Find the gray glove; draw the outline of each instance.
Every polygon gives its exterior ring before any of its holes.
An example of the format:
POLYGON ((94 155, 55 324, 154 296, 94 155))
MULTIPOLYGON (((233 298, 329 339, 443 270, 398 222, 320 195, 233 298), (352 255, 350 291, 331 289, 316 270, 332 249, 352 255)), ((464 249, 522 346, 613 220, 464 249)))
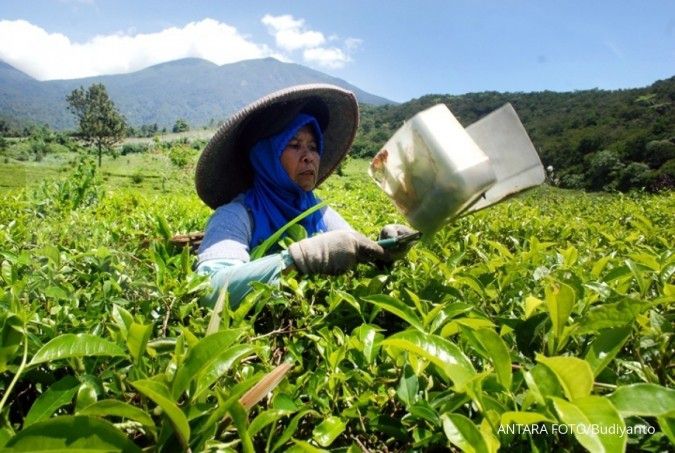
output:
MULTIPOLYGON (((382 228, 378 237, 378 240, 394 238, 403 235, 414 233, 416 231, 402 224, 388 224, 382 228)), ((407 244, 401 244, 387 249, 387 251, 393 260, 399 260, 405 256, 412 245, 412 242, 407 244)))
POLYGON ((373 262, 391 262, 391 257, 381 246, 357 232, 348 230, 338 230, 325 233, 291 244, 288 250, 290 255, 293 259, 298 270, 305 274, 322 274, 337 275, 343 273, 352 268, 358 263, 373 262))

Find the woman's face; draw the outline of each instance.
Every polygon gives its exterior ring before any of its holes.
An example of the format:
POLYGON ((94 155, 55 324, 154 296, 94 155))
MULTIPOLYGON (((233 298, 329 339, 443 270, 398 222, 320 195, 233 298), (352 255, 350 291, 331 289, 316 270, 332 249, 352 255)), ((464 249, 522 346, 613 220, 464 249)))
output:
POLYGON ((312 127, 308 125, 301 128, 289 142, 282 153, 280 158, 282 166, 286 171, 290 178, 298 184, 304 191, 310 191, 316 186, 320 159, 320 155, 313 131, 312 127))

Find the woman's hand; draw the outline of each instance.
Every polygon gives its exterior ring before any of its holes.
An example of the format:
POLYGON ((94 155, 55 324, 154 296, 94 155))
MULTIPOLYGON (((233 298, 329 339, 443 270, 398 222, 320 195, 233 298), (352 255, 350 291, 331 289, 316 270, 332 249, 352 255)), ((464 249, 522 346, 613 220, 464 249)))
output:
MULTIPOLYGON (((378 240, 389 239, 409 234, 415 233, 415 231, 405 225, 399 224, 390 224, 383 227, 378 237, 378 240)), ((405 244, 400 244, 390 248, 386 248, 393 261, 403 258, 407 253, 412 245, 412 241, 405 244)))
POLYGON ((373 262, 381 262, 388 263, 392 261, 390 254, 374 241, 367 238, 358 232, 347 230, 338 230, 325 233, 291 244, 288 250, 295 263, 296 268, 303 274, 322 274, 337 275, 343 273, 352 268, 358 263, 373 262))

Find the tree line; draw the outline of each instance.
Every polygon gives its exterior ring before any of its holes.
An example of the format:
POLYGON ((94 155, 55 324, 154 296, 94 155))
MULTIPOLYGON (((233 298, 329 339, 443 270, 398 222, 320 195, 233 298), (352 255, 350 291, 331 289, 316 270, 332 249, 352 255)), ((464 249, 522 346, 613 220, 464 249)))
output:
MULTIPOLYGON (((675 76, 645 88, 608 91, 598 89, 565 93, 550 92, 518 93, 483 92, 460 95, 429 95, 398 105, 371 106, 361 104, 361 121, 352 149, 352 156, 371 158, 403 122, 420 111, 439 103, 446 104, 465 127, 508 102, 514 106, 540 155, 545 167, 551 168, 550 182, 562 187, 594 191, 644 189, 652 191, 673 188, 675 181, 675 76)), ((80 87, 67 95, 68 108, 78 119, 78 129, 74 135, 96 150, 100 161, 102 154, 109 151, 126 136, 153 136, 166 130, 159 131, 157 125, 130 126, 110 98, 103 84, 94 84, 87 88, 80 87)), ((191 129, 186 120, 178 118, 172 132, 183 132, 191 129)), ((8 122, 0 119, 0 136, 14 132, 8 122)), ((42 127, 38 133, 42 136, 48 135, 42 127)))
POLYGON ((644 188, 650 190, 671 189, 675 184, 675 76, 645 88, 608 91, 598 89, 565 93, 549 92, 517 93, 481 92, 457 96, 445 95, 428 95, 396 106, 362 107, 361 123, 351 154, 361 157, 372 157, 401 124, 418 112, 439 103, 445 104, 465 127, 508 102, 514 106, 539 153, 545 167, 553 167, 552 182, 562 187, 592 190, 626 190, 644 188))

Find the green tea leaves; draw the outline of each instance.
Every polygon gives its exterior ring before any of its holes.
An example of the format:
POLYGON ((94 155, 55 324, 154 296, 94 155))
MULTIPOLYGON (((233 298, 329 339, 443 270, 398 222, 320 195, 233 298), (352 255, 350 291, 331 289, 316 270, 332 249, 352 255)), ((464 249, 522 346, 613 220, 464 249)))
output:
POLYGON ((388 311, 404 320, 410 325, 422 331, 425 331, 420 318, 416 315, 415 311, 404 303, 390 296, 382 295, 375 295, 362 298, 364 300, 377 306, 378 307, 388 311))
POLYGON ((662 417, 661 416, 675 417, 675 390, 654 384, 641 383, 622 386, 612 393, 608 398, 620 413, 622 417, 635 416, 662 417))
POLYGON ((330 416, 318 425, 313 431, 313 438, 321 447, 329 447, 335 439, 345 430, 346 426, 343 420, 335 416, 330 416))
POLYGON ((125 355, 124 351, 118 346, 105 339, 89 334, 63 334, 50 341, 36 352, 29 364, 32 366, 42 363, 71 358, 76 358, 96 356, 104 356, 113 357, 125 355))
POLYGON ((175 432, 184 448, 187 445, 190 438, 190 427, 185 414, 181 411, 172 398, 168 388, 160 382, 148 379, 136 381, 131 383, 139 392, 157 404, 171 421, 175 432))
POLYGON ((590 395, 593 385, 593 374, 590 365, 584 360, 572 357, 564 357, 560 356, 554 357, 547 357, 539 355, 536 360, 551 370, 556 376, 566 395, 569 400, 573 400, 590 395))
POLYGON ((557 398, 553 398, 553 404, 562 422, 570 427, 569 429, 583 447, 592 452, 608 453, 625 451, 627 439, 624 422, 615 408, 606 398, 595 396, 588 396, 570 402, 557 398))
POLYGON ((25 427, 48 418, 59 408, 71 403, 81 384, 72 376, 67 376, 53 384, 37 399, 24 419, 24 427, 25 427))
POLYGON ((585 359, 590 365, 593 371, 595 377, 614 359, 630 336, 631 331, 631 327, 617 327, 619 328, 601 330, 596 338, 592 341, 586 354, 585 359))
POLYGON ((573 310, 576 298, 574 291, 569 285, 559 282, 555 282, 551 285, 546 287, 546 295, 545 302, 550 315, 554 337, 558 340, 562 335, 564 326, 566 325, 569 317, 573 310))
POLYGON ((387 338, 381 342, 382 346, 391 346, 420 356, 428 360, 438 367, 454 384, 458 391, 463 391, 465 384, 475 375, 475 371, 471 363, 461 350, 454 344, 443 338, 432 334, 427 334, 417 331, 405 331, 387 338))
POLYGON ((103 420, 90 416, 62 416, 34 424, 23 430, 9 440, 5 447, 15 451, 67 451, 100 452, 121 451, 133 453, 142 451, 120 431, 111 424, 103 420))
POLYGON ((478 427, 468 418, 459 414, 443 414, 441 417, 444 431, 449 441, 463 451, 473 453, 489 453, 488 445, 478 427))

